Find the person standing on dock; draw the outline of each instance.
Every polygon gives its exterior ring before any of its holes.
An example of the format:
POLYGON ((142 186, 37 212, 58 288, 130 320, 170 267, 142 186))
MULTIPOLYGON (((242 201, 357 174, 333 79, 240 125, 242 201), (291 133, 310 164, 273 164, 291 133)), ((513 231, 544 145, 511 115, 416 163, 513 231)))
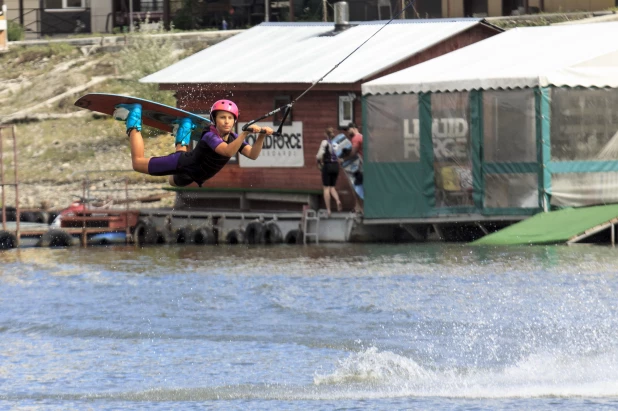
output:
POLYGON ((214 103, 210 112, 210 118, 213 124, 209 130, 205 130, 195 149, 190 150, 190 141, 191 133, 197 127, 189 117, 176 120, 177 126, 175 133, 175 140, 176 152, 160 157, 145 157, 144 150, 144 142, 141 133, 142 120, 141 113, 142 109, 140 104, 118 104, 114 113, 115 118, 126 122, 126 128, 130 141, 133 170, 155 176, 170 176, 169 181, 172 186, 185 187, 191 185, 196 185, 201 187, 204 182, 217 174, 227 163, 230 159, 238 153, 254 160, 260 155, 265 136, 273 134, 273 129, 269 127, 262 128, 256 125, 250 126, 248 130, 236 135, 233 131, 239 116, 239 109, 233 101, 223 99, 214 103), (254 146, 247 144, 244 140, 251 133, 259 133, 254 146))
POLYGON ((342 205, 337 192, 335 188, 339 173, 339 164, 337 156, 332 144, 332 140, 335 136, 334 129, 329 127, 325 131, 326 138, 321 143, 316 157, 319 169, 321 170, 321 174, 323 186, 323 196, 327 211, 327 214, 330 218, 331 212, 331 197, 336 201, 338 211, 342 211, 342 205))
POLYGON ((347 135, 352 145, 352 150, 341 160, 345 160, 357 156, 361 159, 361 166, 354 176, 354 190, 356 194, 355 199, 355 211, 362 214, 363 210, 362 202, 364 199, 363 172, 362 168, 363 158, 363 137, 360 133, 356 124, 351 122, 346 129, 347 135))

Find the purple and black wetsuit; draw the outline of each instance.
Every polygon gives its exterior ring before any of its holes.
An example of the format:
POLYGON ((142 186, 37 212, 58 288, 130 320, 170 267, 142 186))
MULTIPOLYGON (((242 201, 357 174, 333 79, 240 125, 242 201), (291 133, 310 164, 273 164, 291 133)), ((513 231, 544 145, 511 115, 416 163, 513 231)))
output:
MULTIPOLYGON (((216 147, 224 142, 218 133, 216 127, 211 126, 209 131, 204 133, 197 145, 192 151, 186 152, 176 152, 166 156, 151 158, 148 167, 148 174, 156 176, 174 175, 174 184, 179 187, 187 186, 195 181, 200 187, 206 181, 218 173, 227 163, 230 159, 230 157, 223 156, 215 152, 216 147)), ((229 144, 239 136, 234 133, 230 133, 227 143, 229 144)), ((243 150, 247 143, 243 142, 240 147, 239 152, 243 150)))

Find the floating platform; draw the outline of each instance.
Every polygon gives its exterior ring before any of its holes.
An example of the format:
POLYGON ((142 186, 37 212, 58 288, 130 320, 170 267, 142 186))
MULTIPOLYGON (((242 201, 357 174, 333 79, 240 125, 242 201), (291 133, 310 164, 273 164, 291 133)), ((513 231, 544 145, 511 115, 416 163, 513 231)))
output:
POLYGON ((609 237, 609 241, 613 246, 615 242, 615 225, 618 221, 618 203, 609 205, 574 208, 570 208, 538 214, 527 219, 507 227, 499 231, 485 236, 471 243, 473 244, 484 245, 560 244, 572 244, 589 240, 593 237, 603 235, 609 237))

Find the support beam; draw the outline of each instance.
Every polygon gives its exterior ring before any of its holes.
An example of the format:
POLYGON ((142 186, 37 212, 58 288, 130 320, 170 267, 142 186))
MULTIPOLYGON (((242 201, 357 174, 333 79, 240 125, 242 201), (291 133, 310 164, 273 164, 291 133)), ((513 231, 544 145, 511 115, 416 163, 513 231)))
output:
POLYGON ((170 1, 172 0, 163 0, 163 21, 165 30, 170 30, 171 26, 171 10, 170 1))
POLYGON ((489 233, 489 232, 480 222, 476 222, 476 224, 481 230, 484 234, 484 235, 488 235, 489 233))
POLYGON ((411 225, 407 224, 400 224, 401 229, 402 228, 412 236, 415 240, 420 241, 425 241, 426 239, 426 235, 422 235, 418 230, 417 228, 411 225))
POLYGON ((535 103, 536 117, 537 161, 540 167, 538 175, 539 207, 548 212, 550 208, 551 196, 551 171, 548 167, 551 159, 550 137, 551 125, 551 105, 550 88, 546 87, 540 87, 535 90, 535 103))
POLYGON ((19 0, 19 21, 21 26, 23 27, 24 25, 24 0, 19 0))
POLYGON ((578 242, 600 232, 605 230, 609 228, 611 230, 612 244, 613 246, 614 242, 614 225, 618 222, 618 218, 615 218, 605 223, 600 224, 587 230, 583 233, 573 237, 568 240, 567 244, 573 244, 578 242))

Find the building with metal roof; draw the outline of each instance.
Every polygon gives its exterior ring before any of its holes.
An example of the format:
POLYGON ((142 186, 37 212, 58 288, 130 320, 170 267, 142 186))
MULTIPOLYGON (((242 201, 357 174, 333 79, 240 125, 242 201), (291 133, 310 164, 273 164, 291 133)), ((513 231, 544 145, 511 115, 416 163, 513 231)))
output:
MULTIPOLYGON (((290 102, 337 65, 335 69, 294 105, 291 115, 284 126, 282 140, 266 142, 259 158, 254 161, 242 157, 222 170, 198 195, 205 197, 207 192, 220 189, 305 190, 317 191, 321 189, 320 174, 315 166, 315 156, 327 127, 344 127, 350 122, 362 123, 360 97, 361 83, 411 66, 498 34, 502 31, 480 19, 449 20, 398 20, 385 26, 385 21, 351 23, 336 31, 334 23, 264 23, 199 52, 169 67, 143 78, 141 82, 156 83, 163 89, 175 91, 179 107, 188 111, 206 113, 214 101, 220 98, 230 98, 238 104, 240 109, 239 127, 244 124, 290 102)), ((344 193, 344 208, 351 207, 354 203, 350 188, 341 177, 338 188, 344 193)), ((279 125, 280 117, 265 119, 261 124, 279 125)), ((228 209, 238 207, 238 203, 220 204, 228 209)), ((245 207, 258 207, 257 200, 245 207)), ((291 204, 294 210, 301 204, 291 204)))
POLYGON ((397 20, 384 27, 386 21, 377 21, 352 23, 348 29, 336 33, 333 23, 263 23, 232 38, 201 51, 177 63, 144 78, 139 81, 163 84, 193 84, 198 83, 249 84, 310 84, 319 79, 346 56, 351 55, 320 83, 322 84, 354 83, 371 79, 411 57, 449 38, 479 25, 488 26, 480 19, 455 19, 451 20, 397 20), (383 27, 381 31, 359 49, 360 44, 383 27))

